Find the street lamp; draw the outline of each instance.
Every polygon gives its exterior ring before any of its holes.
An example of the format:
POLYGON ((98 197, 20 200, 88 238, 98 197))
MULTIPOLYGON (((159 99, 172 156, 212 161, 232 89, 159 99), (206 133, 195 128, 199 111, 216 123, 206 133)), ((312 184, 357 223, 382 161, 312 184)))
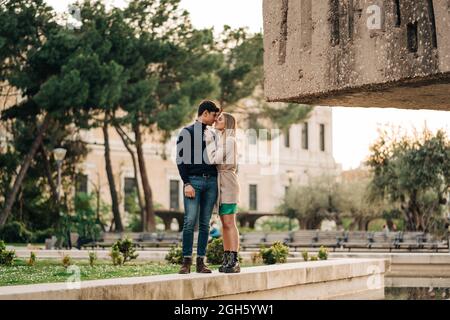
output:
MULTIPOLYGON (((288 187, 288 191, 291 190, 293 178, 295 177, 295 172, 292 170, 288 170, 287 169, 286 174, 288 178, 289 183, 288 187)), ((292 229, 292 222, 291 224, 293 214, 290 210, 288 214, 289 222, 289 231, 293 230, 292 229)))
POLYGON ((63 148, 57 148, 53 150, 53 154, 56 162, 57 164, 58 173, 57 188, 57 197, 58 201, 60 200, 60 196, 61 176, 61 166, 66 154, 67 150, 63 148))

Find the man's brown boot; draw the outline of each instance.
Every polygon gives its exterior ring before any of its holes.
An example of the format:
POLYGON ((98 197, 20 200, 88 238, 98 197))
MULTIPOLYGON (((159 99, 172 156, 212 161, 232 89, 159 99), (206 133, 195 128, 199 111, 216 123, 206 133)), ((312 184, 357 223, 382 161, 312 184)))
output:
POLYGON ((208 268, 204 262, 204 258, 200 257, 197 257, 196 262, 196 272, 199 273, 212 273, 212 271, 208 268))
POLYGON ((192 264, 192 258, 190 257, 184 257, 183 260, 182 266, 179 272, 179 274, 186 274, 190 273, 190 269, 192 264))

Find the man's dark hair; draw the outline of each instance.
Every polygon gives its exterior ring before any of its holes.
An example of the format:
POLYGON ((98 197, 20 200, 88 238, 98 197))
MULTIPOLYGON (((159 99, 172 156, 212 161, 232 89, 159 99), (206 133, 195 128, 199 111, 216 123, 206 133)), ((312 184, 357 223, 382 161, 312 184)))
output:
POLYGON ((198 116, 201 116, 205 111, 212 112, 220 112, 220 110, 214 102, 209 100, 205 100, 201 102, 198 108, 198 116))

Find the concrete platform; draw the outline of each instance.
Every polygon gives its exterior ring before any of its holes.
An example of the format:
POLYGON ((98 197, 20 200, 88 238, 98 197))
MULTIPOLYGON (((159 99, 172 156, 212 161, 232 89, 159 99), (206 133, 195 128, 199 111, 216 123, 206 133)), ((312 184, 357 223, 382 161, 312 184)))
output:
POLYGON ((18 286, 0 287, 0 300, 10 299, 63 300, 122 299, 157 300, 161 299, 176 300, 228 299, 235 300, 258 299, 284 299, 384 299, 384 275, 386 271, 386 260, 380 259, 339 259, 326 261, 291 263, 278 265, 244 268, 240 274, 221 274, 216 271, 211 274, 168 275, 128 278, 88 281, 81 282, 77 288, 71 288, 65 283, 18 286))

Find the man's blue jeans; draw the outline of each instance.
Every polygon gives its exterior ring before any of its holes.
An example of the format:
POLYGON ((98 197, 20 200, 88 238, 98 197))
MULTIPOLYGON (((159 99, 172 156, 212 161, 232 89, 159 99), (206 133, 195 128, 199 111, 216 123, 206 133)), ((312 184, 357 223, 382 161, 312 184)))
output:
POLYGON ((185 212, 184 216, 182 252, 184 257, 188 257, 192 256, 193 247, 194 229, 197 221, 199 221, 199 231, 197 249, 197 255, 203 257, 206 255, 206 249, 209 237, 209 233, 210 221, 213 209, 217 199, 218 193, 217 177, 212 177, 190 176, 189 178, 190 182, 195 190, 195 198, 186 198, 184 195, 184 206, 185 212))

